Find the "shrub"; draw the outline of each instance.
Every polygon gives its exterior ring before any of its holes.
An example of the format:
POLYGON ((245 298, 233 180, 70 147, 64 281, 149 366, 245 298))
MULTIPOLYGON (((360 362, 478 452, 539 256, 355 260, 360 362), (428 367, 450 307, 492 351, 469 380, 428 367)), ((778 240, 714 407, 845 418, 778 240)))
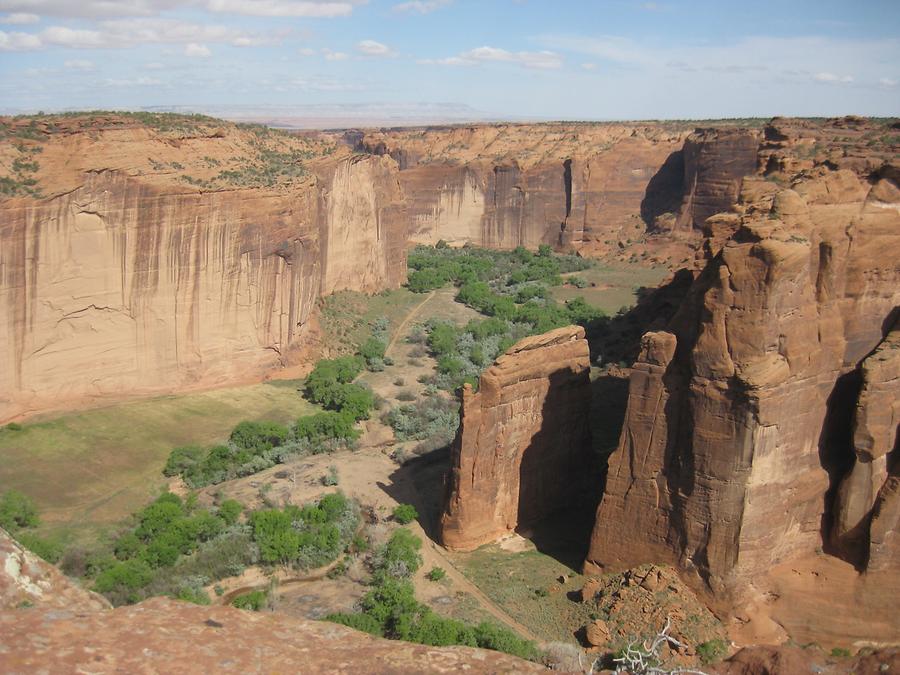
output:
POLYGON ((413 401, 417 398, 411 390, 405 389, 398 392, 396 396, 397 400, 406 402, 413 401))
POLYGON ((341 412, 329 411, 299 418, 296 423, 294 429, 295 436, 299 439, 305 439, 313 443, 320 443, 327 440, 337 439, 347 441, 354 440, 359 437, 360 433, 355 427, 355 421, 351 415, 341 412))
POLYGON ((409 524, 418 518, 418 513, 414 506, 407 504, 401 504, 393 509, 393 519, 403 525, 409 524))
POLYGON ((337 467, 332 464, 329 468, 328 473, 322 477, 321 481, 324 486, 334 486, 338 485, 339 481, 339 477, 337 467))
POLYGON ((268 606, 268 595, 265 591, 259 590, 255 590, 248 593, 240 595, 234 598, 231 603, 235 608, 252 611, 260 611, 268 606))
POLYGON ((26 531, 16 535, 20 544, 46 561, 52 564, 59 562, 63 555, 64 547, 60 541, 53 539, 40 537, 31 532, 26 531))
POLYGON ((387 345, 385 341, 374 336, 367 339, 359 348, 359 355, 363 358, 370 369, 373 364, 383 364, 387 345))
POLYGON ((836 647, 831 649, 830 655, 834 658, 848 658, 852 655, 849 649, 838 647, 836 647))
POLYGON ((173 449, 170 454, 163 470, 164 476, 172 476, 183 474, 192 470, 197 464, 201 463, 207 454, 207 450, 199 446, 184 446, 173 449))
POLYGON ((714 639, 709 641, 699 644, 696 649, 698 655, 702 663, 707 665, 720 660, 728 653, 728 645, 723 639, 714 639))
POLYGON ((252 451, 258 454, 282 445, 288 440, 289 430, 282 425, 272 422, 254 422, 246 421, 238 424, 231 433, 229 440, 238 447, 252 451))
POLYGON ((13 422, 9 422, 5 427, 5 429, 12 432, 16 432, 20 431, 24 428, 21 424, 13 422))
POLYGON ((13 534, 20 528, 33 527, 39 524, 38 512, 32 500, 24 494, 16 490, 11 489, 4 492, 0 498, 0 526, 13 534))
POLYGON ((223 501, 218 510, 218 515, 222 518, 226 525, 230 526, 235 524, 243 511, 244 507, 241 503, 233 499, 230 499, 223 501))
POLYGON ((449 443, 455 435, 459 425, 459 402, 440 396, 434 396, 420 400, 413 404, 403 405, 388 412, 383 419, 394 431, 396 437, 399 441, 432 439, 441 444, 449 443))
POLYGON ((435 582, 443 580, 446 576, 446 572, 443 568, 439 567, 434 567, 427 573, 426 577, 431 581, 435 582))

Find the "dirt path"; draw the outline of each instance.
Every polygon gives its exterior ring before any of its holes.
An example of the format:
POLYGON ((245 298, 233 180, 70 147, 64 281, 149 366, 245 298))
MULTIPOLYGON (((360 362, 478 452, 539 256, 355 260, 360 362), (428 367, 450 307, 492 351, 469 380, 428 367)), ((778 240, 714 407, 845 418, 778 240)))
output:
POLYGON ((427 544, 423 551, 424 569, 434 565, 430 558, 436 560, 444 570, 456 589, 467 593, 476 599, 481 607, 492 616, 527 639, 535 642, 539 647, 545 642, 531 632, 528 628, 518 622, 497 605, 463 574, 447 556, 444 549, 428 538, 427 534, 420 530, 419 534, 427 544))
POLYGON ((390 353, 398 340, 402 337, 406 336, 405 332, 408 325, 419 312, 435 295, 437 291, 431 291, 425 299, 413 308, 404 319, 395 332, 393 337, 387 346, 385 352, 385 356, 390 356, 390 353))

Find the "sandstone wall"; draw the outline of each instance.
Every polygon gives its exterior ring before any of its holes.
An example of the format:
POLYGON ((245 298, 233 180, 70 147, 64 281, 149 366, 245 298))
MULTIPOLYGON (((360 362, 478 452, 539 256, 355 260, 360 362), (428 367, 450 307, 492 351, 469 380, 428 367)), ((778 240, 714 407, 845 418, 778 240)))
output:
POLYGON ((445 508, 440 527, 441 543, 453 549, 472 550, 522 526, 532 524, 569 504, 590 478, 591 456, 588 419, 590 405, 589 352, 582 328, 572 326, 521 340, 481 375, 477 394, 468 384, 463 391, 460 429, 452 447, 452 467, 448 482, 445 508))
MULTIPOLYGON (((887 336, 900 303, 900 195, 895 167, 887 164, 871 172, 860 162, 847 169, 822 159, 807 162, 800 172, 777 175, 777 181, 745 178, 736 216, 716 221, 723 245, 708 247, 710 258, 666 330, 647 334, 630 381, 628 408, 618 451, 613 456, 585 567, 589 570, 622 568, 649 561, 676 562, 712 590, 723 595, 742 590, 777 564, 824 549, 841 556, 847 553, 829 548, 832 524, 836 517, 839 539, 855 527, 871 564, 888 570, 894 588, 900 568, 896 554, 897 489, 889 467, 894 466, 896 425, 894 402, 900 398, 900 382, 886 357, 895 338, 887 336)), ((780 166, 797 168, 796 137, 783 132, 780 139, 762 150, 780 166)))
POLYGON ((0 375, 0 420, 107 396, 123 396, 223 384, 258 376, 289 359, 289 352, 300 344, 311 311, 320 295, 347 288, 371 293, 405 281, 406 220, 394 162, 386 158, 371 157, 362 159, 340 159, 318 170, 321 175, 289 190, 246 189, 203 191, 151 182, 121 171, 87 171, 73 190, 41 201, 18 199, 6 201, 0 217, 0 375))
POLYGON ((445 129, 371 132, 352 139, 360 150, 393 157, 400 164, 400 180, 409 203, 411 241, 432 245, 441 239, 461 246, 465 242, 496 248, 530 247, 546 244, 562 249, 578 248, 597 252, 607 251, 620 240, 635 237, 644 229, 638 214, 647 184, 672 152, 676 152, 691 129, 658 126, 553 124, 549 125, 491 125, 445 129))

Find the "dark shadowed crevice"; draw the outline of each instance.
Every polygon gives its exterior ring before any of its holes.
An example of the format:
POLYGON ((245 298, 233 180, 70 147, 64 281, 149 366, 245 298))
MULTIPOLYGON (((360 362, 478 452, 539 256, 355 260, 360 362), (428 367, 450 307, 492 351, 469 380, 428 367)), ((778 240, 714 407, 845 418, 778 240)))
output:
POLYGON ((571 158, 564 161, 564 183, 566 206, 566 219, 568 219, 571 213, 572 203, 572 170, 571 168, 572 162, 571 158))

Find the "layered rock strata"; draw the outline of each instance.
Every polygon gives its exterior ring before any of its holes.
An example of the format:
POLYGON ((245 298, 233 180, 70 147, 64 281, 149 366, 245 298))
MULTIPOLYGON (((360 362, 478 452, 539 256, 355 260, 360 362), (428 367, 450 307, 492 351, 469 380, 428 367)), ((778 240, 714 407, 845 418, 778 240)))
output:
MULTIPOLYGON (((896 164, 849 162, 798 159, 798 137, 782 129, 762 147, 760 167, 790 167, 797 172, 771 172, 768 179, 744 178, 736 216, 716 220, 718 242, 707 247, 708 260, 667 329, 646 334, 630 380, 628 408, 618 451, 613 455, 585 567, 589 570, 624 568, 648 561, 674 561, 720 597, 738 594, 776 564, 827 549, 833 526, 840 541, 852 532, 849 548, 867 551, 858 564, 884 573, 885 588, 897 587, 900 558, 895 555, 897 510, 893 452, 897 425, 894 406, 900 392, 890 353, 896 337, 888 335, 900 303, 900 195, 896 164)), ((845 133, 834 123, 830 133, 845 133)))
POLYGON ((224 165, 247 133, 228 127, 201 139, 173 139, 137 125, 126 136, 121 129, 57 131, 41 142, 42 182, 54 191, 39 200, 21 197, 4 201, 0 226, 0 420, 101 397, 122 396, 218 385, 254 378, 289 360, 299 346, 318 297, 342 289, 376 292, 405 282, 406 215, 394 162, 388 158, 336 156, 310 161, 307 174, 282 185, 204 188, 185 185, 158 167, 178 166, 195 183, 211 183, 202 172, 224 165), (151 168, 122 167, 123 156, 134 161, 150 153, 151 168), (64 148, 84 154, 60 168, 58 154, 64 148))
POLYGON ((440 525, 440 539, 446 547, 469 551, 522 527, 533 524, 571 503, 590 479, 591 457, 588 418, 590 406, 589 352, 583 328, 570 326, 519 341, 482 374, 477 393, 467 384, 463 390, 460 428, 452 447, 452 467, 448 482, 445 508, 440 525))
POLYGON ((638 215, 647 185, 672 152, 678 151, 692 127, 673 125, 609 124, 488 125, 370 132, 350 138, 359 150, 393 157, 400 165, 399 179, 409 200, 410 235, 413 242, 433 244, 442 239, 459 246, 465 243, 497 248, 530 247, 546 244, 562 249, 580 249, 598 254, 616 248, 618 241, 639 236, 643 226, 638 215))

